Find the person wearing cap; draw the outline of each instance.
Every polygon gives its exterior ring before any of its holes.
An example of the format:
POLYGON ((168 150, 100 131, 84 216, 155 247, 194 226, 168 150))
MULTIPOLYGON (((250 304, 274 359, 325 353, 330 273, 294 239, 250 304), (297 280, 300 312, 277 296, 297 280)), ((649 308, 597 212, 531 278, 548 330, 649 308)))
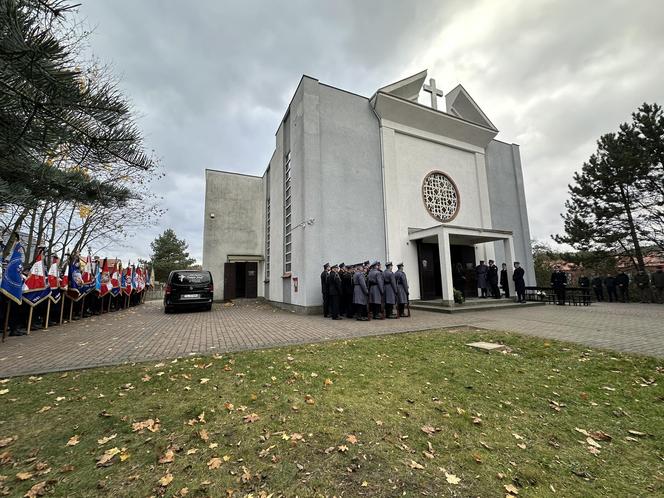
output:
POLYGON ((409 291, 407 279, 405 272, 403 271, 404 263, 397 263, 397 271, 394 275, 397 288, 398 312, 399 316, 405 316, 404 313, 405 307, 408 302, 409 296, 409 291))
POLYGON ((367 315, 368 289, 365 278, 364 265, 360 263, 357 267, 353 277, 353 302, 356 312, 356 319, 360 321, 367 321, 368 319, 367 315))
POLYGON ((499 282, 498 268, 493 260, 489 260, 488 265, 488 269, 487 276, 493 299, 494 298, 499 300, 501 296, 498 284, 499 282))
POLYGON ((551 276, 550 282, 556 296, 557 305, 565 306, 565 292, 567 284, 567 278, 566 274, 562 271, 560 265, 554 265, 554 271, 551 276))
POLYGON ((328 304, 328 279, 330 268, 329 262, 323 265, 323 271, 320 276, 321 282, 321 288, 323 296, 323 311, 324 317, 328 317, 329 313, 328 304))
POLYGON ((345 315, 348 318, 353 318, 354 313, 353 298, 353 272, 354 268, 351 266, 347 266, 342 263, 340 265, 340 275, 342 283, 342 297, 341 299, 342 303, 341 316, 345 315), (342 265, 344 265, 342 270, 342 265))
POLYGON ((372 264, 368 275, 369 293, 369 301, 374 319, 378 319, 381 312, 381 308, 383 303, 384 285, 383 275, 380 268, 381 264, 378 260, 372 264))
POLYGON ((480 298, 487 298, 487 291, 488 283, 487 278, 488 268, 482 259, 479 264, 475 269, 476 273, 477 285, 481 292, 480 298))
POLYGON ((387 318, 397 318, 397 316, 393 316, 393 308, 397 301, 397 287, 394 273, 392 271, 392 262, 386 263, 386 268, 383 272, 383 276, 385 293, 385 314, 387 318))
POLYGON ((523 268, 521 267, 519 262, 514 262, 514 271, 512 277, 515 287, 515 291, 517 295, 517 303, 526 303, 525 294, 525 283, 524 276, 525 272, 523 268))
POLYGON ((341 279, 339 275, 339 265, 334 264, 331 269, 331 273, 328 276, 327 282, 328 284, 328 298, 329 302, 328 306, 328 310, 333 320, 340 320, 339 313, 339 308, 341 296, 342 294, 341 279))

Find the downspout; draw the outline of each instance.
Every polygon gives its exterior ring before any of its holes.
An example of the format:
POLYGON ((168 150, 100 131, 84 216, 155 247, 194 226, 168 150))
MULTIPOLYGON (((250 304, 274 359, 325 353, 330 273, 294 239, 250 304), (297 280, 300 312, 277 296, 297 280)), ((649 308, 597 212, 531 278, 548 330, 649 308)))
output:
POLYGON ((386 195, 385 173, 384 158, 384 149, 382 135, 382 123, 381 119, 375 110, 374 105, 377 94, 375 94, 370 100, 370 107, 378 122, 379 126, 379 142, 380 150, 381 172, 382 187, 383 209, 383 215, 385 239, 385 252, 386 262, 389 261, 389 242, 387 216, 386 195))

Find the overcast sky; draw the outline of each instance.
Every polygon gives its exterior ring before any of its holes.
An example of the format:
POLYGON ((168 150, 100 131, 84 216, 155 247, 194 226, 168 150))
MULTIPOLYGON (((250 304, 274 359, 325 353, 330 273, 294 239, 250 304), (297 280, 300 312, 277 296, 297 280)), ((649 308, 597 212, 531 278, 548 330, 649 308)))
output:
POLYGON ((83 0, 78 13, 94 31, 89 42, 95 56, 114 67, 125 93, 134 101, 148 145, 160 157, 167 176, 154 189, 168 199, 168 211, 156 227, 137 234, 122 252, 133 258, 149 256, 149 242, 168 226, 188 242, 192 256, 201 260, 205 167, 262 175, 274 148, 274 134, 302 74, 368 97, 378 88, 426 68, 446 93, 461 82, 500 131, 497 139, 520 144, 532 237, 544 240, 561 229, 560 216, 571 177, 594 150, 598 136, 617 129, 643 101, 664 103, 664 2, 660 0, 623 1, 521 0, 300 1, 139 0, 83 0))

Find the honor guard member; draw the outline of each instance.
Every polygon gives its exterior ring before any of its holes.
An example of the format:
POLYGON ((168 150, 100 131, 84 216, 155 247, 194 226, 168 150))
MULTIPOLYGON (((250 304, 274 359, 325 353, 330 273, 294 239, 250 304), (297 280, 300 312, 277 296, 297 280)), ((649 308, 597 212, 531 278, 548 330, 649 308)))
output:
POLYGON ((481 292, 480 298, 487 298, 487 291, 488 283, 487 278, 488 268, 482 259, 479 264, 476 268, 476 273, 477 285, 481 292))
POLYGON ((519 262, 514 262, 514 270, 512 278, 514 282, 515 287, 515 291, 517 295, 517 303, 526 303, 525 294, 525 282, 524 277, 525 271, 521 267, 519 262))
POLYGON ((487 273, 488 281, 492 293, 492 297, 498 299, 500 298, 500 291, 498 285, 499 279, 498 272, 498 268, 493 260, 489 260, 488 269, 487 273))
POLYGON ((399 262, 397 265, 397 271, 394 275, 397 288, 398 310, 399 316, 404 316, 404 310, 409 298, 409 291, 407 279, 406 275, 403 270, 404 264, 399 262))
POLYGON ((369 302, 371 306, 371 310, 374 319, 378 319, 380 314, 381 308, 383 302, 384 288, 384 283, 382 271, 380 269, 380 262, 376 261, 371 266, 368 276, 369 298, 369 302))
POLYGON ((567 284, 567 278, 566 274, 562 271, 560 265, 555 265, 554 270, 551 276, 551 285, 556 295, 558 305, 565 306, 565 291, 567 284))
POLYGON ((320 276, 321 282, 321 287, 323 298, 323 311, 324 317, 328 317, 329 313, 328 292, 328 279, 330 268, 329 263, 325 263, 323 267, 323 271, 320 276))
POLYGON ((385 304, 385 314, 387 318, 398 318, 393 315, 393 308, 396 303, 397 293, 397 287, 394 273, 392 272, 393 262, 386 262, 386 268, 383 272, 385 304))
POLYGON ((333 320, 340 320, 339 313, 339 308, 342 291, 341 283, 341 279, 339 275, 339 266, 335 264, 331 269, 332 270, 327 279, 328 285, 328 310, 331 315, 333 320))
POLYGON ((368 321, 367 312, 367 306, 369 293, 365 277, 364 266, 359 264, 353 276, 353 301, 356 311, 356 319, 362 321, 368 321))
POLYGON ((340 303, 340 315, 345 315, 349 318, 352 318, 352 292, 353 286, 351 273, 349 268, 343 262, 339 264, 339 274, 341 281, 342 293, 340 303))

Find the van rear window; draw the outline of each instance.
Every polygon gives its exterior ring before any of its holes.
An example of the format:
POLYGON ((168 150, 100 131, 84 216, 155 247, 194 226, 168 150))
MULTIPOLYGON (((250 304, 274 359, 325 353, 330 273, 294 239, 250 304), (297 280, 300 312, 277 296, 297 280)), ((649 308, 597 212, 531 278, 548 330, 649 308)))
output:
POLYGON ((210 283, 210 276, 208 272, 195 272, 189 271, 187 272, 175 272, 172 277, 172 282, 176 284, 193 284, 210 283))

